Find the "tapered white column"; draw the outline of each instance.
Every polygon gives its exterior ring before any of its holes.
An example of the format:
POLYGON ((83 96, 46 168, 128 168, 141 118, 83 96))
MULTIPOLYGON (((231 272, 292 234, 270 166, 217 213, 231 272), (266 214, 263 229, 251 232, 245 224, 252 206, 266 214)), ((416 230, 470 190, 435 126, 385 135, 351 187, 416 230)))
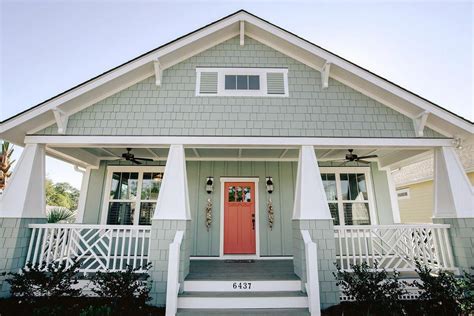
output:
POLYGON ((168 156, 158 199, 153 219, 180 220, 190 220, 191 218, 189 204, 188 186, 187 179, 184 145, 171 145, 168 156))
POLYGON ((435 149, 434 154, 434 203, 433 218, 474 218, 474 188, 471 184, 467 176, 456 152, 454 148, 450 147, 440 147, 435 149))
POLYGON ((24 149, 20 158, 13 172, 12 177, 8 183, 6 188, 0 201, 0 218, 45 218, 45 149, 43 144, 27 144, 24 149))
POLYGON ((313 146, 302 146, 300 150, 296 183, 296 189, 293 214, 293 219, 332 219, 329 208, 317 160, 313 146))

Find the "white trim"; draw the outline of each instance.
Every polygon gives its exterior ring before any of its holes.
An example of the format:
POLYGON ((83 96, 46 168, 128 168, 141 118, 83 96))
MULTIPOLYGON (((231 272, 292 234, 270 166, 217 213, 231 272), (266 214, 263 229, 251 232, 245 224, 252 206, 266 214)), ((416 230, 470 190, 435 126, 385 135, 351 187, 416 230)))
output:
POLYGON ((244 46, 245 42, 245 22, 246 21, 242 20, 240 22, 240 46, 244 46))
POLYGON ((120 145, 126 147, 133 143, 135 147, 143 145, 168 146, 171 144, 180 144, 200 148, 197 146, 213 146, 217 147, 222 146, 235 147, 250 146, 259 146, 266 147, 271 146, 281 148, 292 147, 296 149, 303 145, 312 146, 318 146, 318 148, 330 148, 334 149, 338 147, 344 149, 349 146, 365 148, 370 147, 403 147, 420 148, 443 147, 453 147, 452 139, 439 138, 377 138, 307 137, 222 137, 205 136, 203 137, 189 136, 64 136, 60 135, 50 136, 30 135, 25 137, 25 143, 44 143, 50 146, 73 147, 78 147, 86 145, 95 145, 103 147, 108 147, 105 145, 120 145))
POLYGON ((386 172, 388 184, 390 199, 391 207, 392 211, 393 221, 396 225, 401 223, 401 218, 399 205, 398 200, 397 189, 394 181, 392 171, 391 173, 391 168, 388 167, 384 168, 380 168, 379 166, 379 170, 382 170, 386 172))
POLYGON ((416 136, 421 137, 423 137, 424 133, 424 129, 426 125, 427 120, 429 113, 428 111, 424 111, 412 119, 414 120, 413 121, 416 136))
MULTIPOLYGON (((233 259, 235 258, 231 258, 216 256, 192 256, 191 255, 190 260, 226 260, 233 259)), ((293 256, 263 256, 258 258, 258 260, 293 260, 293 256)), ((237 260, 244 259, 248 259, 246 258, 236 258, 237 260)), ((252 258, 250 259, 254 259, 256 258, 252 258)))
POLYGON ((194 280, 184 281, 183 288, 184 292, 232 292, 236 293, 243 292, 275 292, 284 291, 288 292, 293 291, 301 291, 301 280, 261 280, 243 279, 237 275, 233 280, 194 280), (234 289, 233 284, 236 283, 244 283, 242 282, 251 283, 251 288, 241 289, 234 289))
POLYGON ((331 63, 326 61, 322 68, 321 73, 322 89, 324 89, 328 88, 329 84, 329 76, 331 63))
POLYGON ((86 167, 86 169, 83 173, 81 186, 79 199, 78 204, 77 213, 75 223, 83 223, 84 216, 85 212, 85 208, 88 190, 90 178, 91 171, 92 167, 86 167))
POLYGON ((220 209, 220 247, 219 256, 224 259, 260 259, 260 241, 259 206, 259 189, 258 191, 259 177, 252 178, 236 177, 221 177, 220 180, 221 184, 220 209), (224 212, 225 190, 225 182, 253 182, 255 190, 254 194, 255 214, 255 226, 256 248, 256 255, 224 255, 224 212))
POLYGON ((368 200, 363 201, 369 204, 370 221, 371 225, 375 225, 378 223, 377 210, 375 200, 375 196, 373 188, 372 181, 371 170, 369 166, 365 167, 358 166, 356 167, 320 167, 320 173, 323 174, 324 173, 335 174, 336 182, 336 188, 337 200, 335 201, 331 200, 330 202, 328 199, 328 203, 334 203, 338 204, 339 218, 340 225, 335 225, 335 227, 342 227, 347 226, 351 227, 355 225, 345 225, 344 211, 343 206, 344 203, 354 203, 354 200, 343 200, 342 196, 340 179, 339 175, 342 173, 352 174, 357 173, 364 173, 366 178, 367 192, 368 196, 368 200))
MULTIPOLYGON (((143 173, 148 172, 164 172, 165 168, 164 166, 107 166, 106 180, 104 188, 102 206, 100 223, 105 226, 107 222, 108 210, 108 205, 110 201, 109 194, 111 186, 113 172, 135 172, 139 173, 137 189, 137 199, 133 200, 120 200, 124 202, 129 202, 136 203, 135 213, 133 226, 138 226, 139 215, 142 199, 138 198, 141 193, 142 183, 143 177, 143 173)), ((158 202, 156 201, 150 200, 150 202, 158 202)), ((146 202, 147 200, 143 200, 146 202)))
POLYGON ((398 200, 401 200, 410 199, 410 188, 405 188, 403 189, 397 189, 396 191, 398 200), (400 196, 399 194, 401 193, 406 193, 406 195, 404 196, 400 196))
POLYGON ((271 309, 284 308, 304 308, 308 307, 308 298, 305 296, 290 296, 276 296, 254 297, 256 296, 242 297, 235 296, 233 297, 211 296, 184 296, 178 298, 178 308, 212 309, 241 309, 246 308, 250 309, 263 308, 271 309))
POLYGON ((254 68, 224 67, 220 68, 216 67, 196 67, 196 96, 203 96, 207 97, 214 96, 225 96, 232 97, 230 96, 262 97, 287 97, 289 96, 287 75, 288 77, 288 68, 254 68), (225 90, 225 75, 254 75, 259 76, 259 90, 225 90), (218 77, 217 82, 217 94, 204 93, 200 93, 200 78, 202 72, 216 72, 218 77), (284 76, 284 84, 285 94, 267 94, 267 73, 282 73, 284 76))
POLYGON ((66 132, 69 116, 69 115, 62 110, 56 108, 52 110, 54 115, 55 120, 57 125, 57 130, 58 134, 65 134, 66 132))
POLYGON ((159 60, 155 60, 154 62, 154 66, 155 82, 156 86, 161 86, 163 70, 163 68, 161 65, 159 60))

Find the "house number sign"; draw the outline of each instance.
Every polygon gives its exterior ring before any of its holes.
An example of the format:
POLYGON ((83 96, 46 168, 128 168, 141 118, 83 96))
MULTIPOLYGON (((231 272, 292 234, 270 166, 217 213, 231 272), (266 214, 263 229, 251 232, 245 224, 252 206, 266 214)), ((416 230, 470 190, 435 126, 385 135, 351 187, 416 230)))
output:
POLYGON ((250 282, 233 282, 232 286, 234 290, 251 290, 251 287, 252 283, 250 282))

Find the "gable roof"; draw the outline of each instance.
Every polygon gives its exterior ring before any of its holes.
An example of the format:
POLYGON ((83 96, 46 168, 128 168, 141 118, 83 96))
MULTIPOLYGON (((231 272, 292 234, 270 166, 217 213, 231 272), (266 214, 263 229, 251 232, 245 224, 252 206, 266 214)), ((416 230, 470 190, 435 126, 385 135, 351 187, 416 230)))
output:
POLYGON ((69 116, 93 104, 134 84, 154 75, 154 62, 159 60, 161 67, 165 69, 231 38, 237 36, 240 31, 240 21, 244 22, 245 35, 250 37, 295 59, 321 72, 326 62, 331 64, 329 76, 413 119, 425 112, 429 114, 425 125, 448 137, 472 137, 474 130, 473 123, 452 112, 447 110, 436 104, 331 52, 271 23, 244 10, 240 10, 225 17, 152 50, 53 97, 37 105, 1 122, 0 131, 1 137, 21 145, 26 134, 30 134, 56 123, 52 110, 59 109, 69 116))

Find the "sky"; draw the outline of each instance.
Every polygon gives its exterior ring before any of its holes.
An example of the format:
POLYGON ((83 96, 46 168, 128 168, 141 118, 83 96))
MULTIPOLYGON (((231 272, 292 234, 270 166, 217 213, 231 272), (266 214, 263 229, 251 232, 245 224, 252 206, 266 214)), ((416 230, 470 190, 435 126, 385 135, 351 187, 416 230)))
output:
MULTIPOLYGON (((217 1, 132 1, 77 1, 18 1, 0 0, 0 121, 7 118, 124 62, 240 9, 244 9, 286 29, 408 89, 468 119, 474 120, 473 61, 474 6, 472 1, 397 1, 217 1)), ((68 181, 80 187, 81 174, 74 171, 72 166, 48 158, 47 173, 55 181, 68 181)), ((22 151, 17 147, 16 156, 22 151)))

